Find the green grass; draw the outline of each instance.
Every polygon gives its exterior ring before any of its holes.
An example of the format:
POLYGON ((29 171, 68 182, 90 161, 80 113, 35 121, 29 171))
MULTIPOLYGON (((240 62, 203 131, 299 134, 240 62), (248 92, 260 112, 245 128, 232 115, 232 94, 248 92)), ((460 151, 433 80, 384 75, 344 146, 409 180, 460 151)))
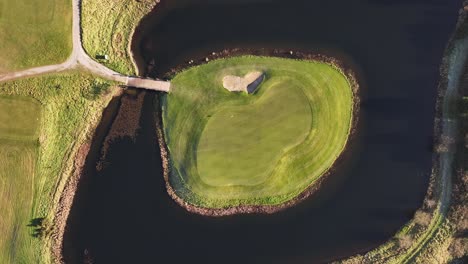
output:
POLYGON ((1 254, 0 263, 25 263, 26 259, 22 259, 22 256, 34 254, 28 245, 30 233, 26 226, 29 219, 32 202, 32 192, 36 161, 37 157, 37 142, 40 113, 40 104, 27 98, 7 97, 0 97, 0 209, 2 220, 0 224, 0 256, 1 254))
POLYGON ((94 59, 97 55, 101 55, 105 54, 109 55, 109 61, 101 63, 118 72, 129 75, 136 75, 135 70, 133 65, 129 48, 134 29, 142 18, 156 5, 156 1, 152 0, 143 0, 139 1, 131 0, 124 0, 120 1, 110 0, 82 0, 82 14, 83 44, 84 48, 89 55, 94 59))
POLYGON ((92 132, 92 125, 97 123, 102 112, 110 98, 100 94, 108 90, 110 83, 90 75, 70 72, 54 76, 50 75, 29 79, 0 83, 0 210, 1 214, 0 229, 0 263, 50 263, 50 255, 47 247, 51 238, 47 236, 39 238, 33 237, 34 228, 28 226, 33 218, 45 218, 44 223, 49 228, 57 200, 74 160, 74 154, 78 146, 90 138, 92 132))
POLYGON ((25 139, 38 137, 36 132, 39 122, 40 105, 35 100, 28 98, 4 97, 0 96, 0 137, 4 139, 25 139))
POLYGON ((0 3, 0 73, 8 72, 35 66, 54 64, 64 62, 71 53, 72 45, 71 35, 72 11, 71 0, 60 1, 58 0, 2 0, 0 3))
POLYGON ((214 114, 209 120, 202 134, 197 150, 197 163, 201 181, 213 186, 226 186, 243 185, 254 186, 265 182, 284 152, 303 142, 309 133, 311 126, 311 111, 309 103, 301 89, 284 82, 281 82, 266 90, 263 96, 253 103, 244 107, 234 106, 225 107, 214 114))
POLYGON ((213 61, 205 65, 195 67, 176 75, 172 82, 171 93, 163 98, 163 114, 164 130, 172 167, 169 180, 177 195, 193 205, 211 208, 219 208, 238 205, 264 205, 278 204, 294 198, 317 180, 331 167, 344 148, 349 135, 352 117, 353 95, 349 82, 339 70, 325 63, 263 57, 244 56, 213 61), (260 70, 266 72, 266 78, 256 94, 251 95, 229 92, 222 87, 222 77, 227 74, 242 76, 252 70, 260 70))

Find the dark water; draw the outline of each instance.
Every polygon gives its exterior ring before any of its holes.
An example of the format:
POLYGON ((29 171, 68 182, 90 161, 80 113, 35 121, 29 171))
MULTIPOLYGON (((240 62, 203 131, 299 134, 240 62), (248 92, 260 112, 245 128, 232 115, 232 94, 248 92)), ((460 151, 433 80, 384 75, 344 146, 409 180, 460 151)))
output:
POLYGON ((461 1, 448 0, 379 0, 295 0, 289 1, 251 0, 165 0, 138 31, 142 42, 136 45, 146 62, 155 59, 156 67, 152 74, 159 75, 191 59, 202 58, 213 51, 236 47, 253 48, 258 47, 296 49, 347 54, 359 68, 364 85, 359 129, 350 149, 341 160, 337 170, 325 183, 321 191, 298 206, 273 215, 254 215, 227 217, 214 219, 187 213, 170 199, 166 193, 161 172, 161 162, 154 132, 152 104, 154 93, 147 96, 141 121, 141 132, 135 143, 123 140, 112 145, 108 159, 110 166, 100 173, 93 173, 80 188, 70 222, 65 253, 73 261, 86 247, 98 263, 319 263, 366 251, 389 239, 412 215, 421 204, 427 187, 431 168, 433 119, 439 67, 445 46, 454 27, 461 1))

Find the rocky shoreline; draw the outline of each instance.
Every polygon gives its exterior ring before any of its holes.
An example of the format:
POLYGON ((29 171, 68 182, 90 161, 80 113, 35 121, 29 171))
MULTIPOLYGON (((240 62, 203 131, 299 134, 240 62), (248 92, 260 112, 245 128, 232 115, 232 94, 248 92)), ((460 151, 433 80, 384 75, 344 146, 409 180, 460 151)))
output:
MULTIPOLYGON (((333 165, 317 180, 296 197, 286 202, 275 205, 241 205, 232 207, 220 208, 207 208, 194 205, 187 202, 178 195, 171 185, 169 179, 171 167, 170 160, 167 147, 165 143, 161 113, 156 117, 157 136, 160 148, 163 167, 163 174, 168 194, 174 201, 185 209, 190 212, 206 216, 218 217, 239 214, 271 214, 291 207, 301 202, 319 190, 325 179, 331 175, 335 169, 336 165, 343 158, 343 154, 348 150, 351 143, 356 134, 357 127, 359 120, 360 98, 360 86, 355 71, 342 61, 330 56, 319 54, 296 52, 275 49, 270 51, 262 50, 255 52, 248 50, 237 49, 233 50, 226 50, 221 53, 215 53, 211 55, 217 59, 243 55, 258 55, 258 53, 271 56, 301 60, 317 61, 328 64, 342 73, 348 81, 351 87, 353 94, 353 111, 349 136, 345 146, 339 157, 335 161, 333 165)), ((172 70, 170 74, 173 75, 177 72, 179 72, 188 66, 194 66, 193 62, 186 64, 172 70)), ((211 59, 199 60, 199 65, 211 59)))
MULTIPOLYGON (((83 171, 86 165, 86 161, 92 147, 93 142, 95 139, 96 130, 102 125, 102 119, 105 113, 98 113, 99 118, 93 121, 93 123, 89 124, 85 130, 87 135, 85 141, 75 146, 76 152, 73 150, 69 158, 71 170, 70 174, 64 174, 66 181, 63 190, 58 194, 56 207, 53 210, 54 214, 53 223, 53 228, 51 233, 50 250, 52 257, 54 263, 65 263, 63 254, 64 240, 64 235, 67 229, 68 218, 75 200, 76 192, 83 177, 83 171)), ((114 87, 113 90, 106 96, 110 102, 116 98, 120 98, 122 94, 122 90, 114 87)), ((105 112, 108 107, 103 110, 105 112)))

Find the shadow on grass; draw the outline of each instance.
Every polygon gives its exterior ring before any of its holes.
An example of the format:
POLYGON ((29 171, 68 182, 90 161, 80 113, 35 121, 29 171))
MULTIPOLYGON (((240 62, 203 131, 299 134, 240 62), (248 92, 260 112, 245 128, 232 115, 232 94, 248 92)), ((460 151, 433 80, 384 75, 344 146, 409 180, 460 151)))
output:
POLYGON ((43 236, 46 232, 47 229, 44 223, 44 217, 41 217, 37 218, 32 218, 27 226, 32 228, 31 235, 32 237, 39 238, 43 236))

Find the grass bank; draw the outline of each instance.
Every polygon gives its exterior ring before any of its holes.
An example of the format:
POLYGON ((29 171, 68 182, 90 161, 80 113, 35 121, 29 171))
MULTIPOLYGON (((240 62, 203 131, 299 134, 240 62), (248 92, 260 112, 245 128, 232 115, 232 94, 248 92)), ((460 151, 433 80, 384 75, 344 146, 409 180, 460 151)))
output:
POLYGON ((36 1, 24 0, 1 0, 0 5, 0 73, 4 73, 36 66, 60 63, 66 60, 70 54, 72 49, 72 7, 71 0, 60 1, 48 0, 40 0, 36 1))
POLYGON ((139 1, 131 0, 116 1, 112 0, 82 0, 82 10, 81 19, 83 36, 82 36, 83 46, 85 50, 93 59, 98 55, 109 54, 109 59, 107 62, 99 61, 106 66, 120 73, 130 75, 136 75, 135 68, 132 62, 132 57, 130 47, 132 36, 135 29, 142 18, 154 8, 158 1, 154 0, 143 0, 139 1))
POLYGON ((67 179, 78 147, 92 136, 93 126, 97 124, 101 114, 111 97, 111 83, 87 74, 70 72, 57 75, 51 75, 15 81, 0 83, 0 179, 0 209, 2 213, 0 247, 0 263, 51 263, 49 248, 53 228, 52 224, 57 199, 67 179))
POLYGON ((352 85, 338 68, 319 61, 304 61, 270 57, 243 56, 218 60, 183 71, 172 80, 171 93, 163 97, 163 114, 164 132, 170 158, 169 183, 176 195, 186 203, 203 208, 227 208, 251 206, 275 206, 291 200, 302 193, 330 169, 345 147, 352 127, 353 97, 352 85), (253 70, 263 71, 266 77, 256 94, 231 93, 222 87, 222 78, 227 74, 241 76, 253 70))

